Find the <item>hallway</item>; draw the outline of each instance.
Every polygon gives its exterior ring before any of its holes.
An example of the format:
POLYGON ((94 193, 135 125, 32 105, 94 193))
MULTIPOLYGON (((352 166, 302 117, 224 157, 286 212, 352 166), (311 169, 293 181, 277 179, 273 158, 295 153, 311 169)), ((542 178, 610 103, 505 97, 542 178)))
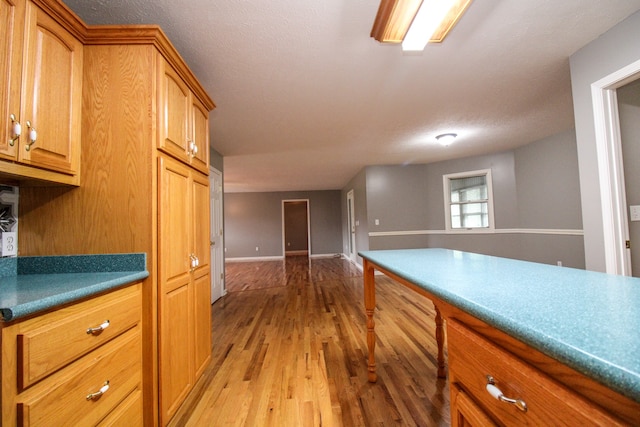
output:
POLYGON ((212 305, 212 361, 193 393, 174 418, 172 425, 204 426, 370 426, 374 425, 449 426, 449 394, 447 382, 436 378, 434 324, 434 310, 430 302, 383 276, 376 277, 378 285, 376 318, 378 383, 367 383, 366 334, 361 272, 348 261, 340 258, 311 259, 304 257, 289 257, 284 261, 229 263, 225 266, 228 294, 212 305))

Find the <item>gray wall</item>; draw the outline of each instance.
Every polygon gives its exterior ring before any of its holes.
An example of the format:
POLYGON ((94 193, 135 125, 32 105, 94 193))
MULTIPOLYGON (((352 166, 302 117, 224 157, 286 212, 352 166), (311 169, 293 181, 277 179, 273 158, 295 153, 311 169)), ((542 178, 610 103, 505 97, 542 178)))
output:
POLYGON ((210 166, 221 172, 225 172, 223 170, 223 156, 215 150, 214 149, 210 147, 210 166))
POLYGON ((572 87, 580 176, 581 200, 584 231, 584 240, 586 268, 590 270, 606 271, 604 245, 604 235, 601 208, 594 119, 591 92, 591 84, 640 59, 640 51, 637 44, 640 39, 640 12, 637 12, 571 56, 570 61, 572 87))
POLYGON ((282 224, 282 200, 309 199, 309 207, 311 238, 311 255, 324 255, 341 253, 341 202, 339 189, 328 191, 245 193, 225 193, 224 205, 225 227, 225 258, 261 257, 283 257, 282 244, 283 235, 282 224))
MULTIPOLYGON (((400 166, 371 166, 366 168, 366 204, 369 232, 418 231, 415 235, 370 236, 369 249, 386 249, 432 247, 442 247, 553 264, 560 260, 565 266, 584 268, 583 240, 581 235, 523 233, 524 229, 563 230, 582 230, 575 133, 568 131, 511 151, 422 165, 400 166), (445 222, 443 175, 482 169, 492 169, 496 234, 444 234, 445 222), (379 219, 379 225, 375 225, 375 219, 379 219)), ((346 225, 346 210, 343 216, 346 225)))
MULTIPOLYGON (((640 162, 640 79, 617 90, 619 105, 619 110, 621 133, 626 195, 627 205, 640 205, 640 162)), ((640 221, 629 221, 629 236, 632 243, 631 250, 631 260, 633 276, 640 277, 640 221)))

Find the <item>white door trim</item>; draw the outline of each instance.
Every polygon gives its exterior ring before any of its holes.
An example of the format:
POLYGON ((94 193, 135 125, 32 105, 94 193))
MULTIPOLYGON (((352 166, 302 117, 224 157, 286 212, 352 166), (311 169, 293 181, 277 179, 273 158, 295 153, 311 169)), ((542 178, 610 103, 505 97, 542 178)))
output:
POLYGON ((357 263, 356 235, 355 214, 355 206, 354 191, 352 188, 347 194, 347 214, 349 247, 349 251, 348 256, 352 262, 357 263))
POLYGON ((290 202, 306 202, 307 222, 307 255, 310 259, 311 255, 311 241, 310 218, 310 206, 309 199, 287 199, 282 201, 282 253, 283 259, 286 258, 286 247, 285 224, 285 203, 290 202))
POLYGON ((640 60, 639 60, 593 83, 591 87, 594 116, 596 145, 601 199, 606 272, 611 274, 626 275, 631 275, 631 263, 630 250, 625 248, 625 243, 629 238, 623 165, 620 130, 616 89, 638 78, 640 71, 640 60))
POLYGON ((226 295, 226 291, 224 271, 224 234, 223 230, 224 220, 224 209, 223 205, 224 201, 222 185, 223 185, 223 176, 222 172, 210 166, 209 170, 210 172, 209 180, 212 187, 214 184, 214 176, 219 183, 219 188, 210 188, 211 192, 219 191, 219 204, 216 210, 213 196, 210 201, 210 234, 212 245, 217 234, 219 239, 217 248, 211 246, 210 275, 211 294, 212 304, 217 299, 217 293, 214 291, 219 285, 220 289, 219 297, 226 295), (215 229, 217 224, 219 224, 219 230, 215 229), (217 250, 218 256, 214 256, 217 250), (216 217, 219 222, 216 222, 216 217))

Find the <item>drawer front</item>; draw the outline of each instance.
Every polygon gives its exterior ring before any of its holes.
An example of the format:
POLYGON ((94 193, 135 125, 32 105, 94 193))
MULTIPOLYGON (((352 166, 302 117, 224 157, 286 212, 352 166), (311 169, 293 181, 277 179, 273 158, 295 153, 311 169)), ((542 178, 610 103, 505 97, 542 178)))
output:
POLYGON ((95 425, 114 409, 129 395, 135 390, 141 388, 141 335, 138 327, 129 331, 87 356, 68 368, 69 374, 65 371, 60 372, 60 381, 44 381, 21 397, 17 405, 18 425, 29 426, 74 425, 95 425), (104 390, 102 395, 89 398, 91 394, 96 393, 108 383, 108 389, 104 390))
POLYGON ((582 397, 572 392, 549 377, 452 319, 448 319, 447 323, 450 378, 453 387, 460 386, 483 410, 500 423, 510 425, 620 425, 620 423, 582 397), (493 397, 487 390, 487 375, 492 377, 495 385, 507 398, 520 399, 526 403, 526 412, 517 408, 515 404, 503 402, 493 397))
POLYGON ((141 321, 141 302, 140 285, 134 285, 114 292, 25 322, 17 336, 18 366, 18 390, 23 390, 85 354, 126 331, 141 321), (104 329, 88 333, 88 328, 98 328, 108 322, 104 329))
POLYGON ((113 426, 115 427, 124 426, 143 426, 143 408, 142 393, 140 389, 137 389, 132 393, 116 408, 103 420, 97 425, 101 427, 113 426))

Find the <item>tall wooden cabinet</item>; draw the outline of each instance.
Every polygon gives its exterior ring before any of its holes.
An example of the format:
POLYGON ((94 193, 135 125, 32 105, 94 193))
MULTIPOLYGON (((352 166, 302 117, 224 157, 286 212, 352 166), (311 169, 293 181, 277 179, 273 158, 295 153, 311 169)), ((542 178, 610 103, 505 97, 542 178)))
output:
POLYGON ((19 0, 11 2, 2 0, 0 8, 0 18, 3 22, 0 67, 5 77, 0 84, 2 119, 2 140, 0 144, 0 175, 13 178, 19 181, 32 179, 49 182, 78 185, 80 169, 81 105, 82 93, 83 45, 75 34, 33 1, 19 0))
MULTIPOLYGON (((215 105, 158 26, 85 26, 81 40, 84 45, 82 93, 82 173, 80 187, 74 189, 25 187, 20 189, 20 255, 146 252, 149 275, 142 285, 143 392, 145 425, 166 425, 200 376, 210 357, 209 211, 208 170, 208 113, 215 105), (192 141, 197 141, 198 152, 188 150, 192 141), (168 142, 182 147, 178 150, 168 142)), ((72 13, 56 0, 36 0, 50 2, 63 15, 72 13)))
POLYGON ((162 406, 161 413, 169 418, 173 415, 210 359, 211 346, 210 333, 210 269, 208 240, 201 238, 209 235, 209 186, 207 177, 174 159, 161 155, 159 159, 159 218, 161 237, 159 248, 159 257, 162 261, 159 274, 160 323, 159 327, 161 331, 159 347, 160 377, 170 381, 161 381, 160 388, 162 406))

